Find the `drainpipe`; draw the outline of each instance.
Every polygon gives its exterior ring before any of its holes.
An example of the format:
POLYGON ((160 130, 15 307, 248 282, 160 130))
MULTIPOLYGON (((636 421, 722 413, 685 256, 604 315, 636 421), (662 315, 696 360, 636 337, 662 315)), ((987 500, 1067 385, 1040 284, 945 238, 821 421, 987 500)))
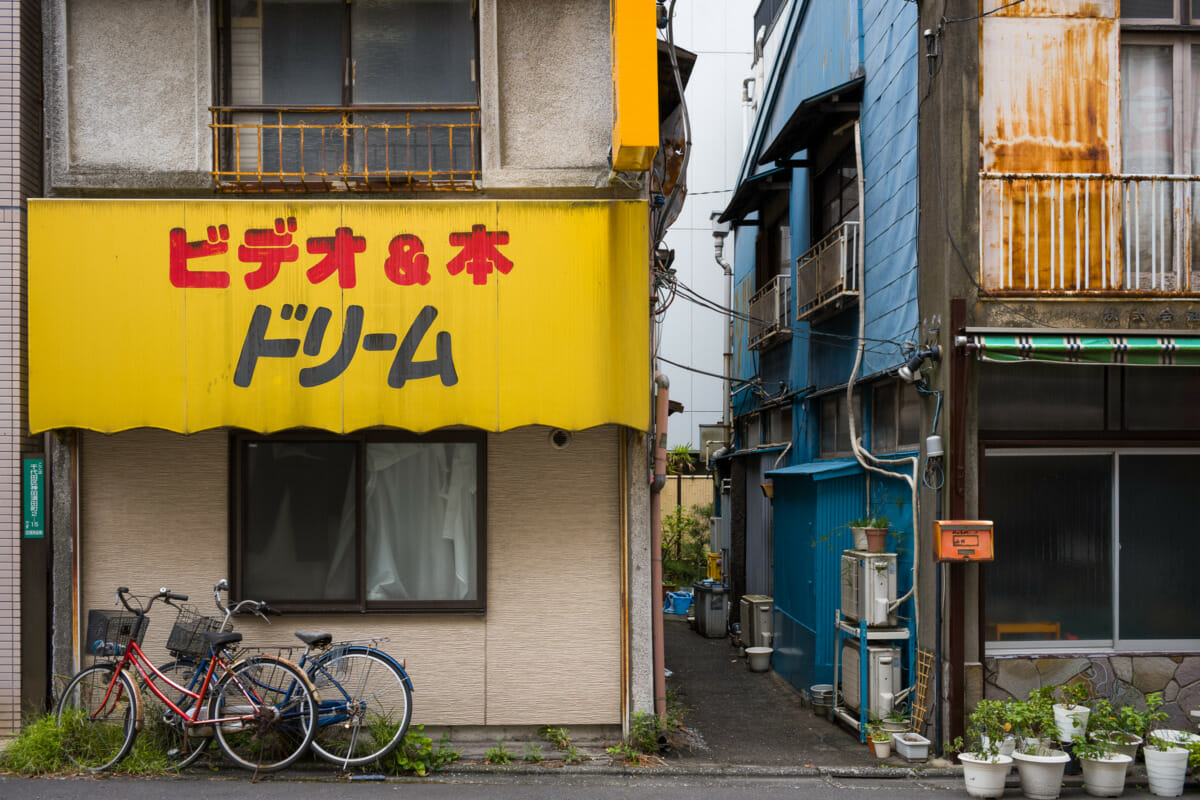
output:
POLYGON ((666 482, 666 450, 669 407, 669 381, 666 375, 656 371, 654 380, 656 387, 656 414, 654 424, 654 471, 651 483, 651 526, 652 594, 654 697, 656 715, 665 716, 666 706, 663 605, 662 600, 662 505, 661 492, 666 482))
MULTIPOLYGON (((723 256, 723 246, 730 229, 729 223, 719 223, 720 212, 712 212, 711 223, 713 228, 714 254, 715 261, 722 269, 725 277, 724 286, 723 309, 731 309, 733 274, 732 266, 723 256)), ((724 388, 723 395, 723 426, 726 432, 726 443, 732 441, 730 434, 731 416, 732 346, 733 336, 733 316, 727 310, 726 332, 723 359, 724 388)))

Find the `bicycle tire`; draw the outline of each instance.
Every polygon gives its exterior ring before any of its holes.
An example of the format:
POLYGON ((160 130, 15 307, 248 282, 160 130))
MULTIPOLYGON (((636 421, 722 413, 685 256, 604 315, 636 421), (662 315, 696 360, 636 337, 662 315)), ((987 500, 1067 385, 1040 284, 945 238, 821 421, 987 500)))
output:
MULTIPOLYGON (((151 736, 165 752, 169 762, 175 769, 185 769, 202 756, 212 742, 212 727, 191 726, 185 723, 174 710, 165 705, 149 688, 144 686, 141 693, 144 710, 141 736, 151 736)), ((178 684, 194 691, 203 679, 203 673, 198 673, 200 663, 187 659, 180 659, 160 666, 158 670, 178 684)), ((166 684, 158 683, 158 688, 181 709, 190 713, 194 699, 176 691, 166 684)))
POLYGON ((57 705, 56 716, 64 753, 76 766, 91 772, 99 772, 112 768, 129 754, 136 738, 139 713, 137 689, 127 673, 118 672, 114 664, 100 664, 88 668, 75 675, 65 689, 57 705))
POLYGON ((316 715, 314 698, 307 676, 288 660, 265 655, 244 659, 230 667, 215 688, 209 707, 209 718, 215 720, 228 717, 241 717, 236 721, 213 724, 214 736, 225 755, 241 767, 258 771, 275 771, 285 768, 297 760, 309 747, 315 731, 316 715))
POLYGON ((317 755, 344 768, 368 764, 383 758, 398 746, 408 729, 412 711, 410 681, 401 667, 385 654, 366 646, 352 646, 333 650, 316 659, 307 671, 320 696, 317 729, 311 746, 317 755))

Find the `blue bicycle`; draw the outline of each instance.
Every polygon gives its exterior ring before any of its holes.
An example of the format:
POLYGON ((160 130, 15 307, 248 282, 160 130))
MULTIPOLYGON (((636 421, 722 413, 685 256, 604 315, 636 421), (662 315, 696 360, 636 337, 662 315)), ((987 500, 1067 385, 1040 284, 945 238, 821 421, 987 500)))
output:
MULTIPOLYGON (((322 758, 345 768, 369 764, 389 754, 402 740, 410 724, 412 683, 402 663, 377 647, 386 637, 334 642, 331 633, 300 631, 294 633, 306 647, 296 664, 308 676, 317 697, 317 728, 310 747, 322 758)), ((251 613, 268 622, 267 615, 281 613, 258 601, 244 599, 230 607, 222 602, 221 593, 229 591, 228 581, 222 580, 213 587, 216 607, 224 613, 224 619, 181 614, 172 630, 166 647, 177 659, 158 668, 163 674, 175 676, 175 682, 187 689, 204 678, 210 653, 205 632, 232 630, 231 617, 251 613)), ((186 763, 191 763, 209 742, 189 745, 186 763)))

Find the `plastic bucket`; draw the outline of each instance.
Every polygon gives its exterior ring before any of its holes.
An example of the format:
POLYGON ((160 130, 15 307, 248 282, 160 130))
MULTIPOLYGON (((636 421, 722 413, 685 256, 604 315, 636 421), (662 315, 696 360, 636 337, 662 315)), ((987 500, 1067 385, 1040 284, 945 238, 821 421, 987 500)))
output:
POLYGON ((679 615, 686 615, 692 603, 692 597, 691 593, 683 591, 673 591, 668 593, 664 611, 667 613, 679 615))

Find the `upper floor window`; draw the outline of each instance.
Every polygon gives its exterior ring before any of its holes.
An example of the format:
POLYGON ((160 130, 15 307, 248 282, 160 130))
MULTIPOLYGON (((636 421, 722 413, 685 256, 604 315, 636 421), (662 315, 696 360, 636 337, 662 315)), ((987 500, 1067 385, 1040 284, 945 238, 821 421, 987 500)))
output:
POLYGON ((256 188, 271 182, 290 188, 351 188, 472 187, 478 176, 479 115, 477 82, 476 29, 472 0, 230 0, 224 20, 222 89, 228 105, 215 109, 218 181, 256 188))
POLYGON ((1200 130, 1195 123, 1198 108, 1196 95, 1200 87, 1200 38, 1184 27, 1200 21, 1200 7, 1193 16, 1192 0, 1126 0, 1122 4, 1121 71, 1121 118, 1123 171, 1127 173, 1156 174, 1191 174, 1200 170, 1200 130), (1137 30, 1145 24, 1154 25, 1154 30, 1137 30))

